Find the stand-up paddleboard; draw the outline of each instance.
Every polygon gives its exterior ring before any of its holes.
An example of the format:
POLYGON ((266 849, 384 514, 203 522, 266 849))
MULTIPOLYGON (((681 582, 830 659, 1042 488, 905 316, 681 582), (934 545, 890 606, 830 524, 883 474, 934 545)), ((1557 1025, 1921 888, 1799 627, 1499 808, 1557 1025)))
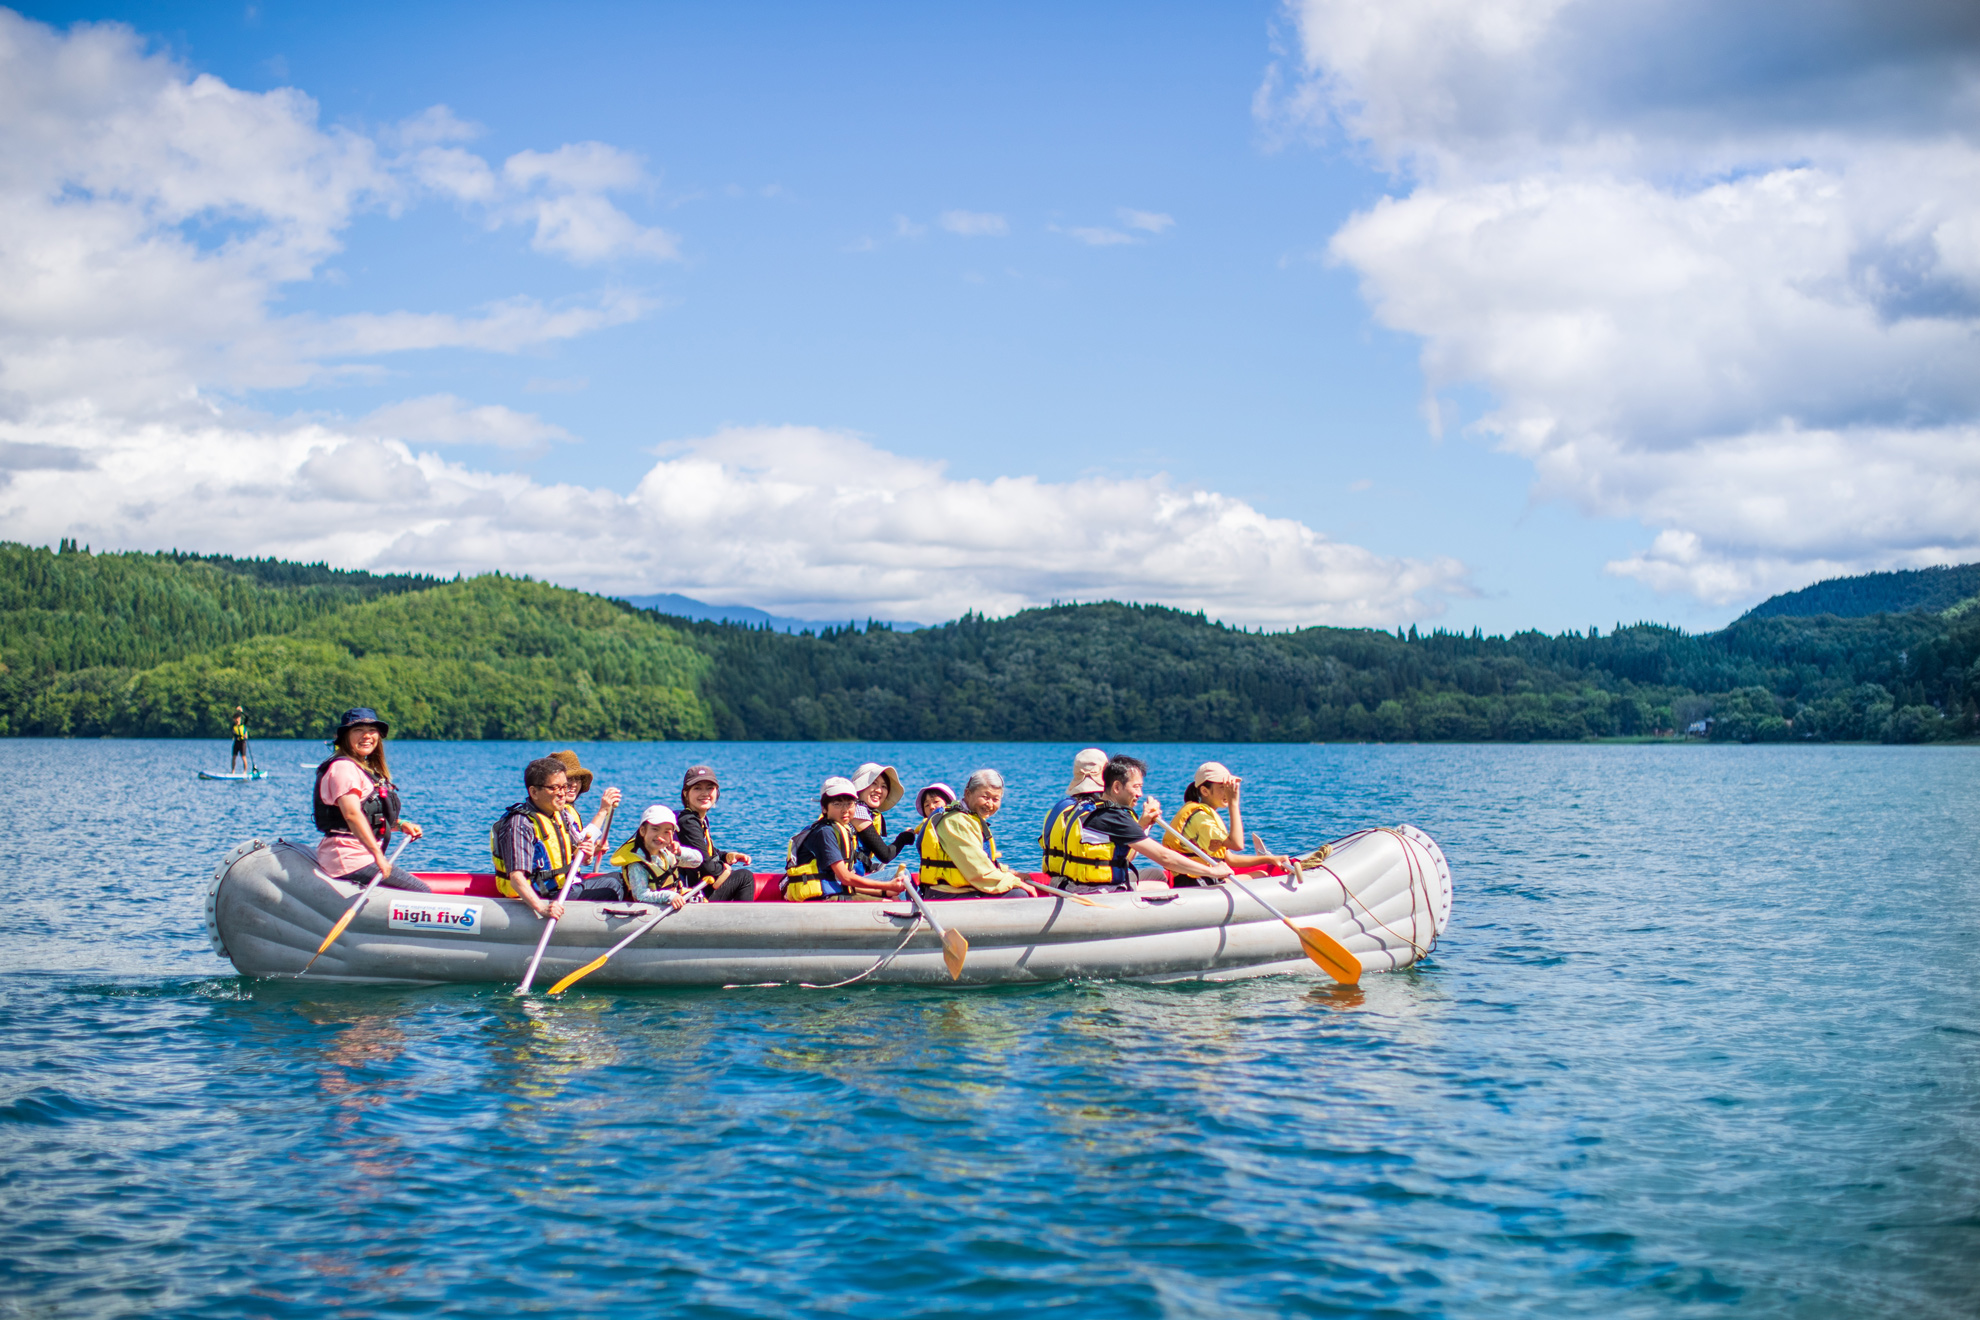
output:
POLYGON ((255 769, 247 772, 213 772, 201 771, 197 773, 200 780, 236 782, 257 781, 267 777, 267 772, 259 769, 255 769))

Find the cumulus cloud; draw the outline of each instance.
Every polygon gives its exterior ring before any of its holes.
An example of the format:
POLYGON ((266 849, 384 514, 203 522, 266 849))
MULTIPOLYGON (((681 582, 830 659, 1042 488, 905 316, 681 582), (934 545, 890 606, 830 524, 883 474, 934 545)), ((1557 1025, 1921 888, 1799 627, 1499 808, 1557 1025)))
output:
POLYGON ((1980 557, 1980 503, 1971 484, 1980 434, 1980 10, 1922 0, 1731 6, 1688 0, 1401 0, 1387 5, 1311 0, 1293 7, 1299 60, 1269 73, 1259 109, 1276 126, 1345 134, 1403 185, 1335 233, 1330 255, 1355 270, 1379 321, 1421 337, 1428 392, 1479 383, 1495 398, 1477 431, 1536 465, 1536 495, 1646 524, 1651 543, 1610 570, 1712 602, 1738 603, 1839 572, 1980 557))
MULTIPOLYGON (((651 303, 619 289, 564 303, 501 297, 470 310, 371 310, 328 316, 278 312, 282 289, 317 277, 354 219, 444 196, 484 223, 530 225, 536 248, 578 262, 673 253, 672 237, 637 225, 606 200, 650 183, 640 160, 597 142, 512 154, 497 165, 468 149, 479 130, 438 106, 373 137, 320 126, 315 105, 299 92, 246 93, 148 52, 128 28, 84 25, 62 33, 0 10, 0 525, 9 537, 45 542, 72 535, 103 549, 202 546, 368 567, 471 573, 499 568, 607 591, 681 590, 818 616, 950 617, 966 609, 1006 610, 1059 598, 1125 597, 1202 608, 1234 622, 1389 624, 1436 616, 1447 597, 1468 591, 1464 566, 1450 560, 1386 558, 1212 492, 1151 478, 963 480, 850 435, 803 428, 733 429, 667 449, 629 491, 542 482, 522 473, 483 471, 444 451, 466 443, 529 451, 573 438, 549 419, 444 393, 399 400, 358 419, 273 417, 250 406, 255 391, 380 368, 389 354, 442 347, 509 353, 641 316, 651 303)), ((1007 234, 1003 217, 951 211, 941 221, 951 233, 1007 234)))
POLYGON ((1238 623, 1387 625, 1436 615, 1450 596, 1469 593, 1465 568, 1451 559, 1395 559, 1331 540, 1296 521, 1266 516, 1237 499, 1155 478, 960 480, 938 463, 889 453, 854 435, 805 427, 735 428, 669 448, 628 493, 540 482, 451 462, 406 440, 451 441, 544 431, 535 418, 444 398, 409 401, 347 428, 324 423, 156 423, 114 436, 84 422, 42 428, 50 460, 26 464, 0 492, 0 519, 31 541, 72 535, 98 546, 225 543, 236 552, 297 556, 356 566, 470 573, 497 567, 615 593, 667 590, 744 601, 810 617, 953 617, 968 609, 1002 612, 1061 598, 1157 600, 1238 623))
POLYGON ((1009 234, 1008 220, 1000 214, 974 212, 962 210, 948 210, 939 215, 938 223, 946 232, 965 237, 1002 237, 1009 234))
POLYGON ((360 421, 355 429, 385 437, 432 444, 482 444, 514 449, 538 448, 552 441, 568 442, 574 439, 568 431, 536 416, 497 405, 474 406, 448 393, 406 400, 377 409, 360 421))

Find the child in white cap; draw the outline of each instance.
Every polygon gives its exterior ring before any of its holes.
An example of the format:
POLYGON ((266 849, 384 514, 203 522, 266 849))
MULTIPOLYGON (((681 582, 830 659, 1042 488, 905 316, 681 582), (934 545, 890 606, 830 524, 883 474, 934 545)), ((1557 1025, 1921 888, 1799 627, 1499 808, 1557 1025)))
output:
POLYGON ((677 814, 665 805, 654 804, 645 810, 634 834, 611 856, 609 864, 619 868, 629 899, 654 903, 664 898, 677 909, 686 903, 686 892, 702 880, 697 871, 704 859, 697 850, 682 846, 677 839, 677 814))

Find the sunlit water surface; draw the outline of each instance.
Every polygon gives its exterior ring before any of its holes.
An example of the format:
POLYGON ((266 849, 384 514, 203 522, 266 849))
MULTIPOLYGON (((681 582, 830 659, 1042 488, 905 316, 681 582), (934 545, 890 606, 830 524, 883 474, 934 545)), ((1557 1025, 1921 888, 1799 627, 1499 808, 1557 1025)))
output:
MULTIPOLYGON (((1971 1315, 1980 1310, 1979 750, 1644 747, 1167 747, 1141 748, 1168 803, 1197 760, 1216 754, 1245 774, 1251 824, 1282 848, 1374 823, 1416 822, 1441 841, 1457 877, 1454 924, 1429 962, 1350 992, 1290 977, 1211 987, 1088 983, 1007 988, 597 992, 520 1001, 502 987, 357 988, 242 981, 207 948, 199 906, 215 860, 245 837, 311 837, 305 803, 316 745, 262 743, 260 785, 196 782, 219 749, 202 743, 0 741, 0 770, 16 804, 0 834, 9 899, 0 937, 0 1314, 222 1316, 612 1314, 913 1317, 1037 1310, 1077 1317, 1345 1315, 1971 1315)), ((671 801, 688 760, 712 760, 730 785, 718 818, 724 845, 777 854, 821 776, 884 758, 915 784, 998 764, 1012 780, 1002 831, 1022 859, 1075 749, 1033 746, 596 745, 582 756, 634 799, 671 801)), ((486 832, 535 744, 393 746, 410 813, 433 831, 405 860, 436 869, 484 865, 486 832)))

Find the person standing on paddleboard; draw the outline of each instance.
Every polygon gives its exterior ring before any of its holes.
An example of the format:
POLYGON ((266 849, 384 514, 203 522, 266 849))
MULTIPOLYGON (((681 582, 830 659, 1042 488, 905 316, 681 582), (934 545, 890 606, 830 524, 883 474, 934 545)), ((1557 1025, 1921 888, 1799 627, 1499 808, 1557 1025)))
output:
POLYGON ((229 772, 234 772, 237 766, 242 771, 250 770, 244 708, 238 705, 234 709, 231 721, 232 750, 230 755, 229 772))
POLYGON ((383 846, 394 829, 416 840, 423 832, 417 824, 400 818, 401 801, 390 777, 383 745, 390 727, 370 707, 346 710, 335 733, 335 753, 317 767, 313 800, 315 823, 324 836, 317 850, 317 865, 325 875, 361 886, 382 874, 384 887, 417 892, 432 892, 430 887, 403 869, 388 865, 383 846))

